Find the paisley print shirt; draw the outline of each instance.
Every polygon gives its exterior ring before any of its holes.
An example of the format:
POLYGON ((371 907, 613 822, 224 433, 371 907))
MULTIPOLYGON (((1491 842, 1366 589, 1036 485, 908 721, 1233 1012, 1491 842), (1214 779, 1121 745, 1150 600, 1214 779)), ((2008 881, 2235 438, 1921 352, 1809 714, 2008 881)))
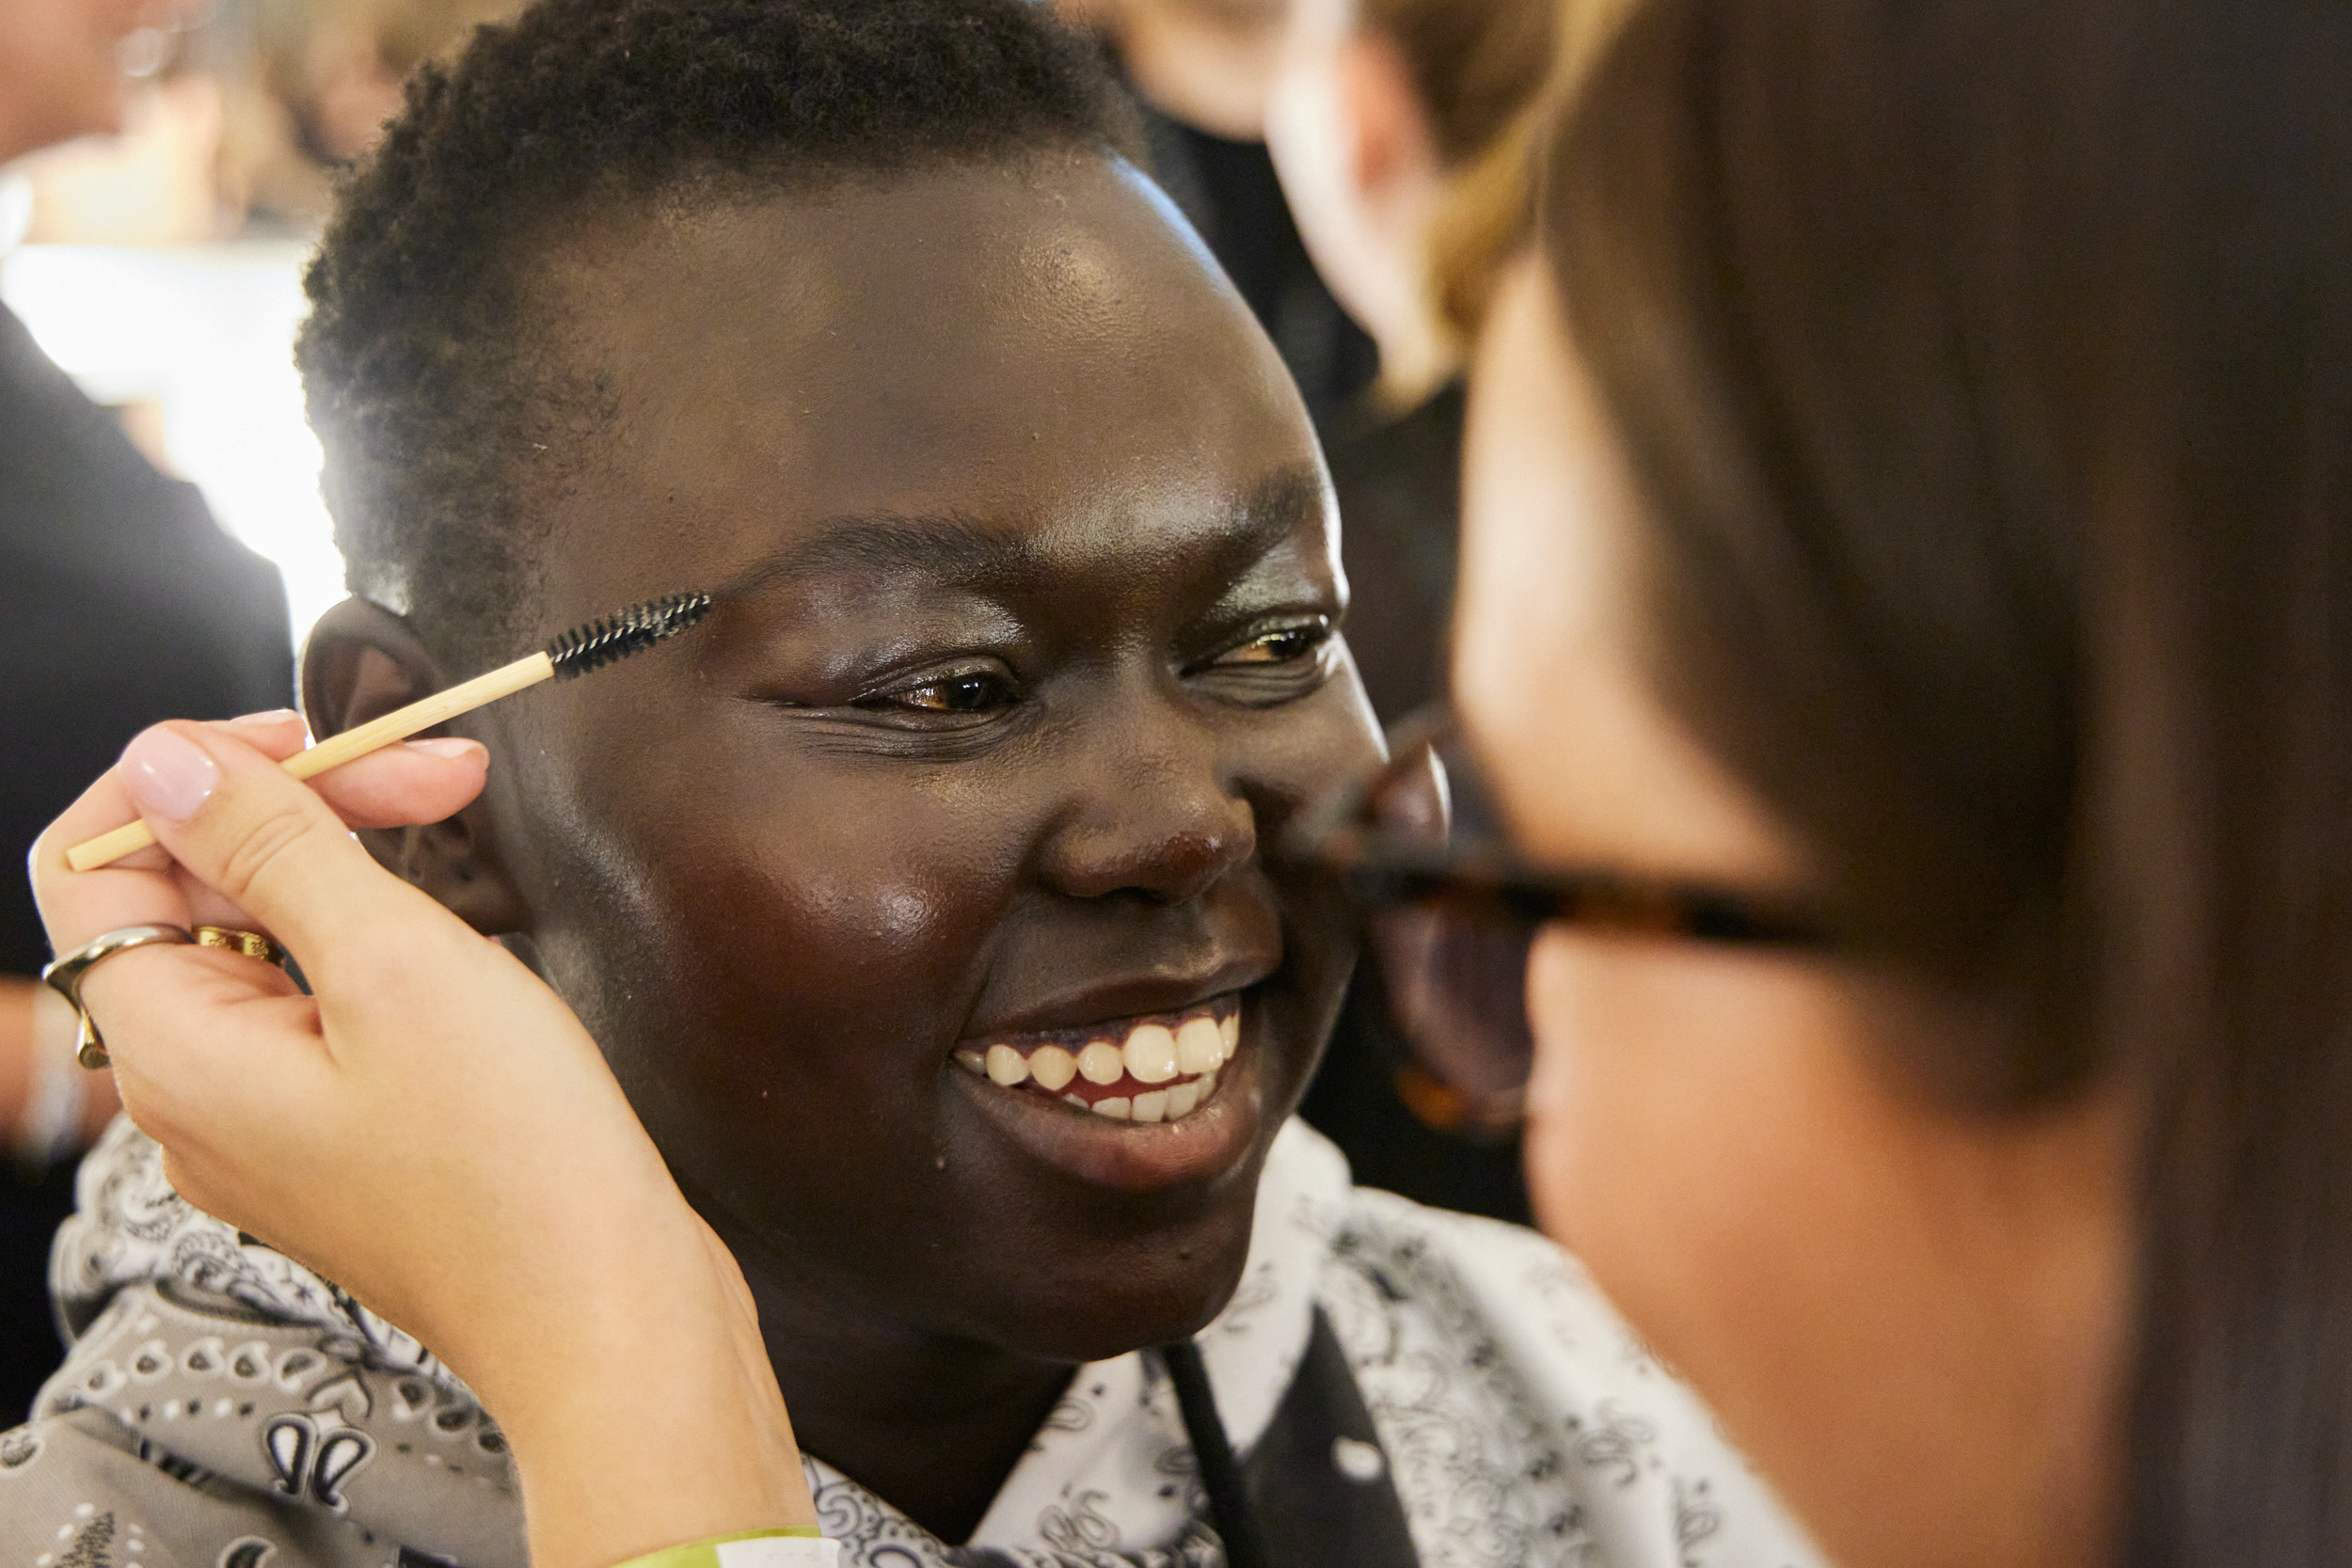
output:
MULTIPOLYGON (((1657 1365, 1569 1259, 1534 1233, 1353 1187, 1337 1150, 1299 1122, 1279 1138, 1262 1182, 1251 1255, 1237 1294, 1199 1342, 1232 1446, 1253 1465, 1342 1501, 1359 1485, 1402 1521, 1397 1554, 1426 1568, 1811 1568, 1819 1560, 1688 1392, 1657 1365), (1334 1382, 1358 1428, 1296 1426, 1309 1375, 1334 1382)), ((52 1287, 72 1347, 27 1425, 0 1435, 0 1561, 42 1568, 524 1568, 520 1506, 503 1441, 469 1393, 417 1342, 303 1268, 189 1207, 167 1188, 154 1145, 119 1122, 81 1169, 78 1212, 58 1235, 52 1287)), ((825 1530, 854 1568, 1221 1568, 1224 1560, 1173 1391, 1157 1357, 1136 1352, 1080 1369, 969 1543, 946 1544, 815 1456, 805 1460, 825 1530)))

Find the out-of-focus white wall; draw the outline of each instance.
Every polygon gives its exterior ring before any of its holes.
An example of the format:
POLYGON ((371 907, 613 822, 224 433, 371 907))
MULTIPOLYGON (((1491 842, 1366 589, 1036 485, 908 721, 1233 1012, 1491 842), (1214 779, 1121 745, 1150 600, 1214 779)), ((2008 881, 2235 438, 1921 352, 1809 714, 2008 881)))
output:
POLYGON ((342 595, 342 564, 318 489, 321 451, 307 424, 291 347, 306 308, 298 275, 310 247, 307 242, 240 242, 142 248, 26 244, 0 257, 0 298, 22 318, 42 349, 101 404, 152 404, 161 411, 163 441, 172 468, 199 487, 222 526, 281 570, 296 646, 320 614, 342 595))

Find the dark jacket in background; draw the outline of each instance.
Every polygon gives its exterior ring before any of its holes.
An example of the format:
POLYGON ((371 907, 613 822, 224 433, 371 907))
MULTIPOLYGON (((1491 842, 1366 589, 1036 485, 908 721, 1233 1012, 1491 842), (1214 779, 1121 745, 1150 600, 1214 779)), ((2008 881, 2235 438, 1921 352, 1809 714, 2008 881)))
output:
POLYGON ((1342 557, 1352 593, 1346 639, 1380 722, 1388 726, 1447 696, 1449 638, 1457 568, 1462 451, 1466 402, 1463 385, 1454 381, 1401 417, 1384 417, 1360 408, 1333 420, 1325 442, 1343 527, 1342 557))
MULTIPOLYGON (((0 973, 32 975, 51 956, 21 866, 36 834, 106 768, 136 731, 166 717, 219 718, 290 705, 292 666, 285 599, 276 569, 219 531, 194 487, 165 478, 129 443, 113 414, 93 404, 40 350, 16 316, 0 308, 0 621, 8 644, 0 675, 0 973)), ((44 1291, 50 1233, 71 1208, 71 1165, 38 1180, 0 1172, 0 1422, 17 1420, 61 1354, 44 1291)))
POLYGON ((1142 115, 1152 176, 1194 226, 1279 351, 1319 427, 1353 404, 1377 373, 1377 348, 1331 296, 1303 245, 1264 145, 1231 141, 1184 124, 1144 105, 1142 115))
MULTIPOLYGON (((1330 420, 1325 442, 1343 524, 1343 558, 1352 592, 1346 636, 1376 715, 1389 727, 1447 695, 1447 653, 1457 565, 1465 391, 1456 382, 1402 416, 1382 416, 1362 403, 1330 420)), ((1375 952, 1367 950, 1301 1114, 1346 1152, 1359 1184, 1395 1191, 1425 1204, 1529 1224, 1531 1219, 1518 1137, 1482 1142, 1432 1128, 1416 1116, 1397 1092, 1398 1072, 1412 1053, 1388 1006, 1375 952)))

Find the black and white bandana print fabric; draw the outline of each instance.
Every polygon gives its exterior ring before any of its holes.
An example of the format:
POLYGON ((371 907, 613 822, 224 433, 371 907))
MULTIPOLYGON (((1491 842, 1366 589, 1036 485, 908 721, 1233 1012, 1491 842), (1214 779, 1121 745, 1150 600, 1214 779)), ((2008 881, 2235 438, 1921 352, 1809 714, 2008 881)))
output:
MULTIPOLYGON (((185 1205, 167 1187, 152 1143, 120 1122, 83 1165, 77 1213, 59 1233, 52 1283, 72 1346, 28 1425, 0 1435, 0 1560, 40 1568, 524 1568, 519 1503, 503 1441, 471 1395, 422 1346, 303 1268, 185 1205)), ((1533 1233, 1354 1188, 1335 1148, 1298 1122, 1279 1137, 1262 1183, 1251 1255, 1236 1296, 1200 1341, 1233 1448, 1247 1455, 1275 1418, 1321 1316, 1344 1356, 1379 1441, 1339 1440, 1329 1461, 1352 1480, 1391 1483, 1424 1568, 1806 1568, 1820 1560, 1685 1390, 1655 1364, 1568 1259, 1533 1233)), ((1155 1356, 1135 1353, 1080 1369, 969 1543, 948 1545, 820 1460, 806 1461, 823 1528, 856 1568, 1223 1568, 1177 1402, 1155 1356)))

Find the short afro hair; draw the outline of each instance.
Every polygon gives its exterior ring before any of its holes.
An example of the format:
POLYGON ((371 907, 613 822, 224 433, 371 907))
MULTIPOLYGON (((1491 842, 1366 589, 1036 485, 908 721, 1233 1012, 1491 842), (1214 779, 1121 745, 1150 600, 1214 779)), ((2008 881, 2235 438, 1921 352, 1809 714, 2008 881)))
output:
POLYGON ((326 453, 322 482, 353 592, 403 613, 442 657, 478 663, 525 635, 514 623, 538 543, 527 492, 563 486, 577 436, 612 417, 609 390, 563 361, 533 315, 530 277, 583 209, 633 207, 683 185, 727 197, 944 162, 1011 159, 1047 149, 1094 149, 1133 158, 1139 140, 1132 105, 1095 51, 1068 33, 1034 0, 541 0, 509 24, 481 27, 453 65, 421 67, 380 148, 348 183, 305 281, 312 310, 296 344, 311 423, 326 453))

